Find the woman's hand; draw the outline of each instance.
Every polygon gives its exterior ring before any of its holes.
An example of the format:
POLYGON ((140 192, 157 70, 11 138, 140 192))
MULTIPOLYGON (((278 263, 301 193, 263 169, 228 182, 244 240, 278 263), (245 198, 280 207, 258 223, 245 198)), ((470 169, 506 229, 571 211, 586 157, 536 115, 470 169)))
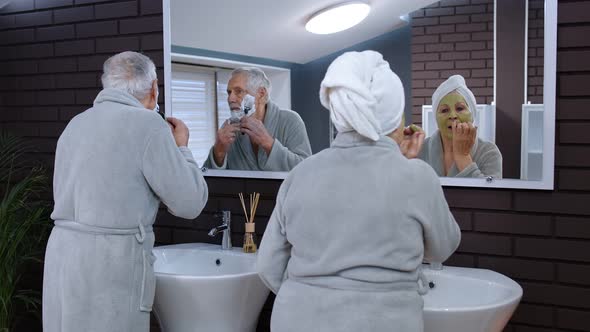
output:
POLYGON ((452 125, 453 139, 452 137, 453 157, 457 168, 461 171, 471 164, 473 162, 470 153, 473 146, 474 146, 477 135, 477 128, 473 124, 468 122, 462 123, 455 121, 452 125))
POLYGON ((422 148, 425 136, 424 132, 421 128, 413 124, 403 130, 403 138, 400 144, 400 149, 402 153, 406 158, 411 159, 416 158, 419 154, 422 148))

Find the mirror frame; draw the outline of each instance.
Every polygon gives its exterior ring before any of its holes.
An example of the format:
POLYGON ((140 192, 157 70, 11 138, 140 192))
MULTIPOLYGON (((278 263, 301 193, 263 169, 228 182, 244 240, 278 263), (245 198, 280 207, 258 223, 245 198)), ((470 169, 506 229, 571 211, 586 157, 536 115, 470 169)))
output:
MULTIPOLYGON (((544 77, 543 96, 544 110, 543 119, 544 123, 543 140, 543 161, 542 180, 501 179, 481 178, 461 178, 439 177, 442 186, 457 187, 502 188, 544 190, 554 190, 555 136, 556 98, 556 67, 557 45, 557 0, 545 0, 544 5, 544 77)), ((166 116, 171 108, 170 82, 171 78, 171 47, 170 0, 163 0, 164 77, 165 105, 166 116)), ((237 170, 220 170, 204 169, 204 177, 221 177, 267 179, 285 179, 288 172, 243 171, 237 170)))

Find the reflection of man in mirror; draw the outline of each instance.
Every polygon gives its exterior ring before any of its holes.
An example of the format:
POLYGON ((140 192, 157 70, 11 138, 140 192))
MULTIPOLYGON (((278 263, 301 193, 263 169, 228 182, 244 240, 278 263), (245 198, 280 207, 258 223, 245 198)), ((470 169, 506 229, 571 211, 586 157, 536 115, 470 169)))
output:
POLYGON ((305 126, 300 116, 295 111, 281 109, 270 100, 271 82, 262 70, 252 67, 236 68, 232 73, 227 88, 229 106, 232 112, 239 112, 242 107, 242 102, 247 95, 254 95, 254 112, 244 116, 236 123, 226 120, 217 133, 215 142, 204 165, 206 167, 216 169, 229 169, 271 171, 289 171, 304 159, 312 154, 310 145, 305 126))
POLYGON ((495 144, 481 139, 477 137, 477 127, 473 126, 474 114, 476 107, 476 99, 472 92, 467 88, 464 78, 459 75, 454 75, 440 85, 432 96, 432 106, 435 111, 438 129, 432 136, 425 139, 424 145, 418 157, 431 165, 439 176, 460 177, 484 177, 491 176, 495 178, 502 178, 502 155, 495 144))

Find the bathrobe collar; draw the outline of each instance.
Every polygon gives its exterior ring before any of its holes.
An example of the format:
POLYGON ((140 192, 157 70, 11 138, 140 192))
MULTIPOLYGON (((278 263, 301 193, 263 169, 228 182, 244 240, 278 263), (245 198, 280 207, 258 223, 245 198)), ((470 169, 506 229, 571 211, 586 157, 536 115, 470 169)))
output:
POLYGON ((102 103, 107 102, 112 102, 142 109, 147 110, 143 104, 136 98, 130 94, 125 91, 119 89, 111 88, 106 88, 101 91, 97 96, 94 101, 94 106, 97 106, 102 103))
POLYGON ((354 131, 349 131, 345 132, 339 132, 334 140, 331 145, 331 148, 344 148, 364 146, 386 147, 392 149, 397 152, 401 153, 399 146, 394 140, 387 136, 381 135, 377 141, 374 141, 354 131))

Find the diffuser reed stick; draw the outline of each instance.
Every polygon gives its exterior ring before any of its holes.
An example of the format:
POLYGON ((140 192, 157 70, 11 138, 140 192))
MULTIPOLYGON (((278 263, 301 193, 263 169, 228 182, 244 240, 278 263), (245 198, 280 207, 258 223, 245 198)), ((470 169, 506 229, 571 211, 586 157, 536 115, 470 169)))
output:
POLYGON ((243 208, 244 214, 245 212, 246 222, 248 219, 248 215, 246 211, 246 206, 244 201, 243 194, 241 193, 239 193, 239 197, 241 202, 241 204, 243 208))
POLYGON ((258 193, 254 193, 254 195, 251 194, 251 206, 250 221, 248 221, 252 223, 254 222, 254 218, 257 208, 259 200, 260 194, 258 193))

